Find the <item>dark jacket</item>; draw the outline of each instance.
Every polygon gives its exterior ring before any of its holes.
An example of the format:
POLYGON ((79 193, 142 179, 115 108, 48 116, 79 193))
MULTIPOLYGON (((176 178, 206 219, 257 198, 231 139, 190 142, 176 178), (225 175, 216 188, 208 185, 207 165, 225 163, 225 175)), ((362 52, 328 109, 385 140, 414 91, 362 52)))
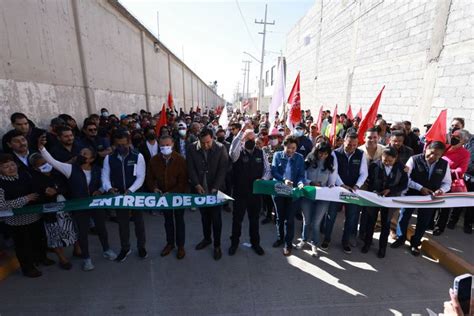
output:
POLYGON ((146 185, 149 191, 153 192, 156 188, 160 190, 164 193, 186 193, 188 188, 188 176, 186 162, 183 156, 173 151, 167 163, 162 154, 160 153, 153 157, 149 162, 147 166, 146 179, 146 185))
POLYGON ((207 160, 205 156, 198 140, 197 142, 191 144, 187 149, 187 162, 189 179, 192 189, 194 190, 196 185, 200 185, 203 186, 205 176, 206 178, 209 191, 216 189, 222 191, 225 189, 225 180, 229 158, 228 153, 224 146, 214 140, 211 149, 207 151, 207 160))
POLYGON ((387 189, 391 190, 388 196, 400 196, 407 187, 408 183, 408 176, 404 170, 404 166, 400 162, 396 162, 393 166, 389 175, 386 175, 385 169, 384 165, 380 159, 371 163, 369 167, 369 174, 367 180, 368 187, 367 191, 379 193, 387 189))
MULTIPOLYGON (((138 147, 138 151, 143 155, 147 167, 152 157, 147 145, 147 141, 145 141, 138 147)), ((158 142, 157 140, 158 148, 158 155, 160 151, 158 142)))
POLYGON ((406 164, 410 157, 414 155, 414 151, 411 148, 404 145, 402 145, 400 149, 399 151, 398 149, 398 161, 402 163, 404 165, 406 164))

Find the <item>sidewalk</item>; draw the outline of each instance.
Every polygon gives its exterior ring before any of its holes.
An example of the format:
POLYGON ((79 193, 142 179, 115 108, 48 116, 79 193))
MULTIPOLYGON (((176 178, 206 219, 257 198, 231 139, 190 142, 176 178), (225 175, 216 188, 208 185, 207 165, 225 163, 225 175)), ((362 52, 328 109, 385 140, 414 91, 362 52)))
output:
MULTIPOLYGON (((43 277, 36 279, 26 279, 18 271, 1 282, 2 296, 0 307, 0 315, 212 315, 273 315, 362 315, 427 314, 427 308, 437 313, 442 312, 443 302, 448 299, 448 289, 452 286, 453 276, 438 264, 424 257, 412 257, 407 248, 397 249, 387 249, 386 259, 376 258, 376 246, 367 254, 362 254, 358 248, 349 255, 344 254, 339 243, 343 216, 339 215, 331 246, 327 254, 320 251, 319 258, 314 258, 304 251, 294 251, 292 256, 287 258, 282 255, 282 249, 275 249, 270 247, 275 238, 273 224, 261 226, 262 245, 267 253, 260 258, 251 249, 241 245, 234 257, 229 257, 226 252, 230 244, 231 214, 223 212, 223 258, 216 263, 212 258, 212 247, 197 252, 194 247, 202 237, 199 211, 185 215, 186 227, 186 256, 181 262, 175 258, 175 254, 162 258, 158 255, 165 243, 163 216, 145 216, 147 231, 149 258, 142 261, 134 253, 123 263, 108 262, 101 257, 100 245, 96 236, 90 236, 91 251, 96 269, 91 272, 81 272, 79 260, 73 259, 74 268, 70 271, 62 271, 57 266, 42 268, 43 277)), ((116 224, 108 223, 109 237, 113 248, 118 250, 118 228, 116 224)), ((242 242, 247 242, 248 226, 245 221, 242 242)), ((299 236, 301 222, 296 221, 299 236)), ((135 241, 133 231, 131 239, 133 245, 135 241)))

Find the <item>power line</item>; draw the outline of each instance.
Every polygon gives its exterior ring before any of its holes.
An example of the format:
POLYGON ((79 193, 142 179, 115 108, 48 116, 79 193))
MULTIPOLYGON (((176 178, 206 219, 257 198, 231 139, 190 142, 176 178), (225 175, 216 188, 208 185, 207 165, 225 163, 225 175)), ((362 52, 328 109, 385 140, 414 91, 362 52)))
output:
POLYGON ((258 48, 254 39, 251 32, 250 31, 244 16, 240 6, 238 0, 235 0, 237 7, 240 13, 241 18, 244 24, 248 34, 256 50, 258 48))

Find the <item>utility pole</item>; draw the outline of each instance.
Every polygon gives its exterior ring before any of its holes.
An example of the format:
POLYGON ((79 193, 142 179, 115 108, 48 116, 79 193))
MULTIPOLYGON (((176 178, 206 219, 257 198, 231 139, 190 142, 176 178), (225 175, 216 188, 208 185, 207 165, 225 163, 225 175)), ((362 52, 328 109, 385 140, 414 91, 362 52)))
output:
POLYGON ((264 20, 257 21, 255 18, 255 24, 263 24, 263 32, 258 33, 263 35, 262 44, 261 62, 260 67, 260 72, 258 88, 258 97, 257 110, 259 110, 261 105, 261 102, 263 98, 264 87, 263 86, 263 70, 264 62, 265 50, 266 28, 267 25, 275 25, 275 21, 271 22, 267 22, 267 3, 265 6, 265 11, 264 20))

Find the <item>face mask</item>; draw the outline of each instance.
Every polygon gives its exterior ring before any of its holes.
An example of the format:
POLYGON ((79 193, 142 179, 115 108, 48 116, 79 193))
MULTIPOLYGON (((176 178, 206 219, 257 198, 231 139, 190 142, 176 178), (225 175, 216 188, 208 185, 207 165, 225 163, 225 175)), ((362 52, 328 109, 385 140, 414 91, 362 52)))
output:
POLYGON ((223 143, 225 141, 225 137, 223 136, 219 136, 221 137, 217 137, 217 141, 221 143, 223 143))
POLYGON ((107 112, 103 112, 102 115, 104 117, 108 117, 109 115, 109 113, 107 112))
POLYGON ((278 144, 278 139, 271 139, 269 142, 271 146, 276 147, 278 144))
POLYGON ((460 139, 456 138, 451 138, 450 143, 452 146, 458 145, 460 143, 460 139))
POLYGON ((281 136, 285 136, 285 132, 283 131, 279 131, 279 135, 281 136))
POLYGON ((80 155, 76 157, 76 162, 78 165, 82 165, 86 163, 86 157, 85 157, 81 155, 80 155))
POLYGON ((160 146, 160 151, 163 155, 167 156, 171 154, 172 152, 172 146, 160 146))
POLYGON ((245 149, 249 150, 253 150, 255 147, 255 140, 247 140, 244 145, 245 149))
POLYGON ((40 172, 43 173, 47 173, 51 172, 53 168, 49 163, 46 163, 42 165, 39 168, 40 172))
POLYGON ((148 140, 155 140, 156 138, 154 134, 152 133, 148 134, 146 136, 147 141, 148 140))
POLYGON ((294 136, 299 137, 303 136, 303 130, 297 129, 294 131, 294 136))
POLYGON ((124 156, 128 154, 128 146, 120 145, 118 146, 117 147, 117 152, 122 156, 124 156))
POLYGON ((186 132, 188 131, 185 130, 179 130, 178 132, 180 136, 184 137, 185 135, 186 137, 186 132))

